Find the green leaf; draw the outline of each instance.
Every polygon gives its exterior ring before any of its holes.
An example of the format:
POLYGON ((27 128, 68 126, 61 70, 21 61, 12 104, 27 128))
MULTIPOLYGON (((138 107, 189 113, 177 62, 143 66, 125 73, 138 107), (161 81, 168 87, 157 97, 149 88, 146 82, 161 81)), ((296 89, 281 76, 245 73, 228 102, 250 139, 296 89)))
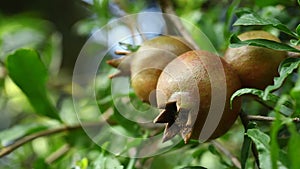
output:
POLYGON ((241 158, 241 168, 244 169, 246 168, 246 163, 249 156, 251 143, 252 143, 251 139, 246 135, 244 137, 243 145, 242 143, 241 158))
POLYGON ((140 46, 139 45, 135 46, 134 45, 122 42, 118 42, 120 43, 118 44, 126 50, 130 50, 128 51, 134 52, 138 50, 140 46))
POLYGON ((224 36, 227 37, 230 35, 230 32, 229 32, 232 22, 233 17, 236 9, 240 3, 240 0, 234 0, 230 5, 227 10, 226 15, 225 23, 224 28, 224 36))
POLYGON ((272 124, 270 135, 271 137, 271 160, 273 168, 278 168, 277 162, 279 158, 279 148, 277 139, 279 130, 282 126, 283 124, 280 120, 280 115, 277 111, 276 113, 276 119, 272 124))
POLYGON ((298 46, 300 44, 300 40, 292 39, 291 38, 290 43, 294 46, 298 46))
POLYGON ((272 26, 291 36, 296 38, 298 37, 296 33, 294 32, 293 32, 278 20, 274 18, 269 18, 267 19, 260 17, 258 14, 252 13, 248 14, 245 14, 240 17, 233 25, 236 26, 252 26, 256 25, 265 26, 272 26))
POLYGON ((255 4, 260 7, 263 7, 270 6, 278 4, 278 1, 280 0, 255 0, 255 4))
MULTIPOLYGON (((260 97, 258 98, 263 98, 264 94, 264 91, 258 89, 252 88, 243 88, 238 90, 231 96, 230 103, 232 107, 232 103, 235 98, 246 94, 250 94, 260 97)), ((269 93, 266 100, 272 102, 270 103, 276 104, 279 99, 279 97, 273 94, 269 93)))
POLYGON ((48 40, 43 50, 42 49, 41 57, 42 55, 41 59, 45 65, 48 69, 48 72, 51 74, 57 74, 60 69, 61 65, 62 57, 62 36, 58 33, 56 32, 52 34, 48 38, 48 40))
POLYGON ((295 109, 294 107, 295 113, 294 112, 295 116, 299 115, 300 113, 300 69, 298 69, 298 79, 295 85, 295 86, 290 92, 291 97, 294 99, 295 105, 295 109))
POLYGON ((288 153, 290 168, 293 169, 298 169, 300 165, 299 154, 300 156, 300 148, 299 150, 300 142, 300 135, 295 126, 295 124, 291 123, 288 125, 291 135, 290 139, 288 143, 288 153))
POLYGON ((230 38, 230 43, 231 43, 229 47, 234 48, 236 48, 249 45, 252 46, 263 47, 275 50, 284 51, 288 51, 293 52, 300 53, 300 50, 292 47, 286 44, 273 41, 265 39, 253 39, 242 41, 236 36, 238 35, 233 34, 230 38))
POLYGON ((5 57, 13 51, 22 48, 34 48, 39 50, 43 50, 43 49, 47 44, 48 40, 48 36, 52 31, 54 27, 51 23, 45 20, 39 19, 21 14, 19 15, 12 15, 14 16, 0 18, 0 60, 5 60, 5 57))
POLYGON ((262 132, 258 129, 249 129, 247 132, 247 134, 252 140, 256 145, 258 152, 259 152, 260 168, 271 168, 270 157, 270 145, 269 147, 270 138, 268 135, 262 132))
MULTIPOLYGON (((246 163, 250 152, 250 148, 252 143, 252 141, 248 135, 246 133, 244 136, 244 139, 241 152, 241 168, 244 169, 246 168, 246 163)), ((249 123, 247 127, 247 131, 249 129, 255 128, 256 124, 254 123, 249 123)))
MULTIPOLYGON (((274 166, 272 166, 271 159, 271 150, 272 152, 270 145, 270 136, 264 133, 258 129, 249 129, 247 132, 247 134, 255 144, 257 148, 259 154, 260 168, 274 168, 274 166)), ((286 168, 283 164, 282 160, 286 159, 284 158, 277 160, 277 164, 279 168, 286 168)), ((279 157, 284 156, 282 151, 279 151, 279 157)))
MULTIPOLYGON (((235 98, 246 94, 251 94, 257 96, 259 100, 272 107, 274 107, 279 100, 280 98, 277 96, 271 93, 269 93, 265 96, 268 96, 264 99, 265 92, 261 90, 253 88, 244 88, 237 90, 231 97, 230 101, 230 105, 232 108, 232 103, 235 98)), ((293 107, 293 104, 291 102, 287 101, 285 102, 276 109, 282 110, 281 113, 287 116, 290 116, 293 111, 291 108, 293 107)))
POLYGON ((76 167, 79 167, 81 169, 87 169, 88 165, 88 160, 86 157, 82 159, 81 160, 76 162, 76 167))
POLYGON ((47 116, 51 118, 57 119, 59 120, 60 118, 56 109, 50 100, 47 94, 46 88, 46 84, 48 76, 47 71, 38 54, 35 50, 27 49, 19 49, 14 53, 8 56, 6 61, 8 73, 10 77, 14 82, 24 93, 35 110, 38 114, 47 116))
POLYGON ((287 58, 280 64, 279 69, 279 77, 275 77, 274 80, 274 85, 270 85, 265 88, 263 99, 266 100, 269 94, 269 93, 281 87, 284 81, 287 77, 289 75, 296 69, 299 67, 300 63, 300 58, 287 58))
POLYGON ((300 38, 300 24, 299 24, 296 29, 296 32, 300 38))
POLYGON ((101 154, 93 163, 91 168, 96 169, 111 169, 109 168, 118 169, 124 169, 124 165, 123 167, 120 162, 115 158, 108 155, 101 154))
POLYGON ((235 15, 239 18, 244 15, 247 14, 249 14, 254 13, 253 9, 246 7, 242 7, 244 8, 240 8, 236 9, 235 14, 235 15))

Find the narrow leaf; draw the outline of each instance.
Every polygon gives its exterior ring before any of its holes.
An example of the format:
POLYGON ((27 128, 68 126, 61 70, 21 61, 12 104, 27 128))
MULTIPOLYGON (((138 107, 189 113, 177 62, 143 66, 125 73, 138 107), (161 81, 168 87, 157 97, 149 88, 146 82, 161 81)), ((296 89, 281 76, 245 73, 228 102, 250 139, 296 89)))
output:
POLYGON ((300 156, 300 148, 299 150, 300 142, 300 135, 295 126, 295 124, 291 123, 289 125, 289 130, 291 134, 290 141, 289 139, 288 146, 288 153, 290 168, 293 169, 298 169, 300 165, 299 154, 300 156))
POLYGON ((230 39, 230 47, 232 48, 236 48, 249 45, 252 46, 263 47, 275 50, 284 51, 288 51, 293 52, 300 53, 300 50, 292 47, 286 44, 273 41, 265 39, 253 39, 242 41, 235 35, 232 35, 230 39))
POLYGON ((247 134, 252 140, 255 144, 257 148, 259 154, 260 168, 270 168, 278 166, 278 167, 283 169, 287 167, 283 165, 284 155, 283 151, 279 150, 279 156, 277 156, 282 158, 278 159, 276 166, 272 166, 271 159, 271 150, 272 152, 270 145, 270 136, 264 133, 258 129, 249 129, 247 132, 247 134))
POLYGON ((47 94, 46 88, 47 76, 47 71, 38 54, 36 51, 28 49, 20 49, 15 52, 7 57, 7 67, 8 73, 10 77, 14 82, 24 93, 35 110, 37 114, 44 115, 56 119, 60 119, 60 118, 54 106, 51 102, 47 94))
POLYGON ((224 29, 224 36, 226 37, 230 35, 230 32, 229 31, 232 24, 232 20, 236 9, 240 3, 240 0, 234 0, 228 8, 226 14, 224 29))
POLYGON ((280 114, 277 111, 276 113, 276 119, 272 124, 270 135, 271 137, 271 157, 272 167, 274 168, 278 168, 277 162, 279 158, 279 148, 277 140, 278 134, 278 132, 281 127, 283 123, 281 122, 279 116, 280 118, 280 114))
POLYGON ((269 85, 265 90, 263 99, 266 100, 267 100, 268 94, 273 91, 281 87, 284 81, 293 71, 299 67, 300 63, 300 58, 286 58, 281 64, 279 68, 279 72, 280 76, 274 78, 274 85, 269 85))
MULTIPOLYGON (((269 93, 267 94, 265 99, 264 100, 264 95, 265 95, 264 91, 258 89, 252 88, 244 88, 237 90, 231 97, 230 101, 230 105, 232 108, 232 103, 235 98, 246 94, 251 94, 257 96, 259 100, 272 107, 274 107, 279 100, 279 97, 271 93, 269 93)), ((277 109, 281 110, 285 110, 280 112, 286 116, 290 116, 293 111, 292 109, 293 105, 292 103, 287 100, 277 109)))
POLYGON ((290 92, 291 97, 294 99, 295 105, 295 109, 294 107, 295 112, 294 115, 296 116, 300 114, 300 69, 298 69, 298 79, 295 85, 295 86, 290 92))
MULTIPOLYGON (((246 133, 244 136, 244 140, 242 145, 241 156, 241 168, 244 169, 246 168, 246 165, 248 157, 250 153, 250 149, 252 142, 252 141, 248 135, 246 133)), ((247 127, 247 128, 246 132, 249 129, 251 129, 255 127, 255 124, 253 123, 249 123, 247 127)))
POLYGON ((241 165, 242 169, 245 169, 246 168, 246 164, 250 151, 249 152, 250 148, 252 142, 250 138, 246 135, 245 134, 244 139, 242 146, 241 157, 241 165))
POLYGON ((270 146, 269 148, 270 137, 266 134, 257 129, 249 129, 247 132, 247 134, 252 140, 256 145, 259 153, 260 167, 261 168, 271 168, 270 157, 270 146))
MULTIPOLYGON (((252 88, 243 88, 238 90, 231 96, 230 103, 231 107, 232 105, 232 103, 235 98, 246 94, 251 94, 257 96, 257 97, 262 99, 264 95, 264 91, 258 89, 252 88)), ((264 101, 270 101, 271 103, 276 104, 279 98, 279 97, 273 94, 270 93, 267 95, 267 99, 264 101)))
POLYGON ((296 29, 296 32, 300 38, 300 24, 299 24, 296 29))
POLYGON ((255 25, 268 26, 272 26, 293 37, 297 38, 297 34, 291 31, 283 24, 278 20, 274 18, 269 18, 267 19, 263 18, 257 14, 253 13, 249 13, 251 14, 245 14, 240 17, 233 25, 236 26, 251 26, 255 25))

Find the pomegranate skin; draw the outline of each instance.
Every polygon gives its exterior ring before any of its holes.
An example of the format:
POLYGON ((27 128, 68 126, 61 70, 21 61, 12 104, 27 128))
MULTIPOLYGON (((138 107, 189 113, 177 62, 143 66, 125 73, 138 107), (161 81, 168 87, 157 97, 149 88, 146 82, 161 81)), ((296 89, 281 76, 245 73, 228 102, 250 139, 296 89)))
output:
POLYGON ((156 123, 167 123, 164 135, 163 141, 171 140, 177 133, 182 136, 186 143, 191 139, 195 139, 205 141, 217 138, 221 136, 227 132, 233 124, 237 118, 241 107, 241 102, 239 98, 234 100, 232 110, 230 107, 230 98, 233 93, 241 87, 240 81, 237 74, 233 70, 223 59, 209 52, 200 50, 198 51, 190 51, 183 54, 169 63, 159 77, 157 85, 157 101, 159 108, 163 109, 154 121, 156 123), (213 115, 219 116, 220 121, 218 122, 216 117, 215 121, 207 120, 210 112, 213 115), (219 124, 214 124, 215 128, 212 132, 204 128, 206 122, 209 126, 213 123, 217 123, 219 124))
MULTIPOLYGON (((287 54, 285 51, 278 51, 261 47, 249 46, 244 46, 237 48, 228 48, 224 56, 225 61, 230 64, 237 73, 241 81, 243 87, 255 88, 259 89, 263 89, 269 85, 273 84, 273 78, 279 75, 278 68, 281 62, 286 58, 287 54)), ((238 36, 241 40, 260 39, 264 39, 279 42, 281 41, 275 36, 265 31, 250 31, 241 34, 238 36)))
MULTIPOLYGON (((159 76, 165 66, 172 60, 181 54, 192 49, 189 44, 183 38, 175 36, 160 36, 144 42, 143 42, 140 47, 137 51, 124 56, 124 57, 107 61, 108 64, 120 70, 118 73, 110 76, 111 78, 119 76, 131 76, 131 84, 134 91, 137 96, 144 102, 150 102, 150 98, 151 93, 155 95, 155 90, 159 76)), ((153 100, 152 103, 155 104, 155 96, 152 97, 153 100)))

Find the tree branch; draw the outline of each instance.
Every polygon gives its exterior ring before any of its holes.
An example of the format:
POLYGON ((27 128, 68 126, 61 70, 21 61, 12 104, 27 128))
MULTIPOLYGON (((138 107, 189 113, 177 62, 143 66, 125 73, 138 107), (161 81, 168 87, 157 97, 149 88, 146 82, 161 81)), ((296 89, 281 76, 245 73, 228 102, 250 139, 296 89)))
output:
POLYGON ((240 169, 241 168, 241 164, 239 160, 233 155, 232 155, 230 151, 229 151, 223 146, 218 142, 214 140, 210 141, 213 145, 228 157, 229 157, 232 162, 234 166, 240 169))
MULTIPOLYGON (((275 120, 275 118, 273 117, 262 116, 256 115, 247 115, 247 119, 251 121, 264 121, 271 122, 275 120)), ((293 118, 292 120, 295 122, 300 122, 300 118, 293 118)))
POLYGON ((7 155, 15 150, 21 146, 31 141, 40 137, 47 136, 63 132, 69 132, 67 131, 77 130, 82 128, 82 126, 93 127, 100 126, 104 124, 100 122, 92 122, 94 123, 79 124, 74 125, 70 126, 64 126, 53 129, 50 129, 46 130, 31 134, 27 136, 23 137, 12 144, 1 149, 0 152, 0 157, 7 155))
POLYGON ((49 165, 51 164, 62 156, 70 150, 71 148, 69 144, 64 144, 64 145, 50 155, 50 156, 45 159, 45 162, 49 165))
MULTIPOLYGON (((168 18, 174 25, 185 39, 190 43, 195 50, 198 50, 199 48, 190 34, 184 26, 181 21, 178 17, 168 17, 168 18)), ((171 0, 158 0, 159 4, 160 4, 161 8, 164 13, 172 15, 177 16, 173 8, 173 4, 172 4, 171 0)))

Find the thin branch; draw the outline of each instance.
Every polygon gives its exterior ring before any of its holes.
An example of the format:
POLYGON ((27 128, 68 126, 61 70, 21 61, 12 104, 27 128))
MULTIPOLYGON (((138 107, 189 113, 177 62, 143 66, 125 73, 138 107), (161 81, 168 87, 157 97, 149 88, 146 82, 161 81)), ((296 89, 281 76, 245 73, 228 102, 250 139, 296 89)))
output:
POLYGON ((69 144, 64 144, 64 145, 54 152, 49 156, 45 159, 45 162, 50 165, 52 163, 61 157, 68 152, 71 148, 69 144))
POLYGON ((0 157, 7 155, 23 145, 31 141, 40 137, 47 136, 59 133, 66 132, 74 130, 77 130, 82 128, 82 126, 92 127, 96 126, 100 126, 104 124, 100 122, 92 122, 94 123, 79 124, 74 125, 70 126, 64 126, 53 129, 50 129, 42 131, 23 137, 12 144, 1 149, 0 152, 0 157))
MULTIPOLYGON (((180 19, 177 17, 169 17, 170 20, 178 30, 181 34, 192 46, 195 50, 197 50, 199 49, 198 45, 197 45, 192 37, 188 31, 182 23, 180 19)), ((160 4, 161 8, 164 13, 172 15, 177 16, 176 13, 173 8, 173 4, 172 4, 171 0, 158 0, 160 4)))
MULTIPOLYGON (((271 122, 277 119, 273 117, 262 116, 256 115, 247 115, 247 119, 251 121, 264 121, 271 122)), ((292 120, 295 122, 300 122, 300 118, 293 118, 292 120)))
POLYGON ((229 157, 232 162, 234 166, 240 169, 241 168, 241 164, 239 160, 233 155, 223 146, 218 142, 214 140, 213 140, 211 141, 210 141, 213 145, 228 157, 229 157))

